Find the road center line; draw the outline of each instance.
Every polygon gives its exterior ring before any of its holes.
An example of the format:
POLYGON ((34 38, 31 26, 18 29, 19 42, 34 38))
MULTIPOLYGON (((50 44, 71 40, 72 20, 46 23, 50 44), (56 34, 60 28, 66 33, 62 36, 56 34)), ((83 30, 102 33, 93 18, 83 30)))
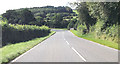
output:
POLYGON ((67 41, 65 42, 69 45, 70 45, 67 41))
MULTIPOLYGON (((83 61, 86 62, 86 59, 81 55, 77 51, 75 48, 71 47, 72 49, 79 57, 82 58, 83 61)), ((70 45, 68 42, 65 38, 63 34, 63 37, 66 42, 68 45, 70 45)), ((63 33, 64 34, 64 33, 63 33)))
POLYGON ((81 57, 84 62, 86 62, 85 58, 81 55, 72 47, 72 50, 80 57, 81 57))
POLYGON ((64 39, 68 45, 70 45, 66 39, 64 37, 63 35, 63 37, 64 39))

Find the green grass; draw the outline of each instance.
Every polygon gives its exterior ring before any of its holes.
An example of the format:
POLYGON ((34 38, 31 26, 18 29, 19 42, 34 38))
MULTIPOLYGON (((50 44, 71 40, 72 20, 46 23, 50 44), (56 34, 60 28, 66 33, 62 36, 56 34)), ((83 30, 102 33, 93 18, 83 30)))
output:
POLYGON ((36 38, 32 40, 26 42, 22 42, 14 44, 12 44, 5 46, 1 48, 0 49, 0 56, 1 56, 0 59, 0 64, 3 63, 1 64, 7 63, 16 58, 17 57, 30 49, 44 40, 48 38, 56 32, 52 31, 49 35, 44 37, 38 38, 36 38), (1 55, 1 54, 2 54, 3 55, 1 55))
MULTIPOLYGON (((105 40, 98 39, 94 38, 95 37, 91 34, 80 35, 76 30, 71 30, 72 33, 81 38, 83 38, 97 43, 110 47, 116 49, 118 49, 118 44, 114 42, 112 42, 105 40)), ((120 50, 120 49, 119 48, 119 50, 120 50)))

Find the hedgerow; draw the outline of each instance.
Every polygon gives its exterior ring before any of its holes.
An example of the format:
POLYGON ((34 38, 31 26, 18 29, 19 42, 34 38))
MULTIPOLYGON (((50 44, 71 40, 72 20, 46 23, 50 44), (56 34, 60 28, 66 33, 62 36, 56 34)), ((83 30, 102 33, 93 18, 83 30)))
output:
POLYGON ((98 21, 95 25, 90 27, 90 32, 88 33, 92 33, 94 37, 99 39, 106 40, 113 42, 119 43, 118 42, 118 25, 113 24, 115 25, 108 27, 107 28, 103 30, 101 29, 104 25, 104 22, 100 21, 98 21))
POLYGON ((48 35, 50 33, 50 29, 46 26, 43 26, 39 27, 41 26, 31 25, 25 25, 13 24, 9 24, 5 21, 1 21, 0 25, 2 26, 2 44, 3 46, 9 44, 13 43, 12 44, 19 42, 22 42, 33 39, 33 38, 42 37, 48 35))

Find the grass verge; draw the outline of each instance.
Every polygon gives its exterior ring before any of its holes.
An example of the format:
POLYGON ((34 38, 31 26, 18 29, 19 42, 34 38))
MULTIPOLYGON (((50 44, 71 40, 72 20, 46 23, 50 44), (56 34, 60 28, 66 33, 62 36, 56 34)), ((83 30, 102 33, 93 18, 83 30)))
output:
MULTIPOLYGON (((94 38, 92 34, 89 34, 81 35, 75 30, 71 30, 72 33, 81 38, 83 38, 97 43, 110 47, 116 49, 118 49, 118 44, 116 43, 105 40, 99 39, 94 38)), ((119 50, 120 50, 120 49, 119 48, 119 50)))
POLYGON ((43 41, 51 36, 56 32, 52 31, 49 35, 44 37, 38 38, 36 38, 32 40, 26 42, 22 42, 18 43, 5 46, 2 48, 0 48, 0 57, 1 55, 0 60, 0 64, 5 64, 9 62, 17 57, 27 51, 32 48, 36 45, 43 41))

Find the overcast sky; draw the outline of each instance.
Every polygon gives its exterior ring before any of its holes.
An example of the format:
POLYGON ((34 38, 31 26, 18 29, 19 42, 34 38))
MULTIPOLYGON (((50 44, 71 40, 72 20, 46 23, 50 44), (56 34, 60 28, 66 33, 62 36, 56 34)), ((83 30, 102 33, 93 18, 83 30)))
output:
POLYGON ((73 2, 77 0, 1 0, 0 3, 0 14, 4 13, 6 10, 13 9, 25 8, 28 7, 26 8, 33 7, 40 7, 49 5, 56 6, 69 6, 68 2, 73 2))

